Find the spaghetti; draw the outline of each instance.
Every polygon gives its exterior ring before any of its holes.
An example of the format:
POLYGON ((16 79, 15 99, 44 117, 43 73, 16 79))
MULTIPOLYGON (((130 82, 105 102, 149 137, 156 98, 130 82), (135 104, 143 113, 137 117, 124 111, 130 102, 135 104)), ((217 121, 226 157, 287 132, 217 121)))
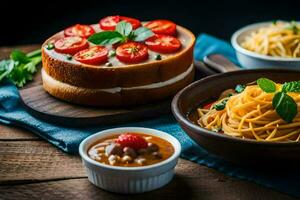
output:
MULTIPOLYGON (((274 93, 266 93, 257 85, 249 85, 240 93, 235 93, 228 97, 222 97, 217 101, 212 104, 209 108, 206 106, 197 109, 198 115, 199 115, 198 124, 202 127, 207 129, 213 131, 236 137, 252 139, 260 141, 300 141, 300 116, 299 111, 291 123, 287 123, 277 114, 272 105, 272 100, 274 96, 274 93), (222 102, 227 102, 223 110, 217 110, 215 105, 222 103, 222 102)), ((300 93, 289 92, 289 96, 293 98, 297 105, 298 112, 300 109, 300 93)), ((277 89, 281 87, 281 84, 276 84, 277 89)))
POLYGON ((285 22, 277 22, 265 27, 260 28, 257 30, 252 32, 249 36, 245 37, 245 40, 241 44, 242 47, 248 50, 261 54, 271 56, 283 57, 288 58, 300 58, 300 25, 293 21, 289 23, 285 22))

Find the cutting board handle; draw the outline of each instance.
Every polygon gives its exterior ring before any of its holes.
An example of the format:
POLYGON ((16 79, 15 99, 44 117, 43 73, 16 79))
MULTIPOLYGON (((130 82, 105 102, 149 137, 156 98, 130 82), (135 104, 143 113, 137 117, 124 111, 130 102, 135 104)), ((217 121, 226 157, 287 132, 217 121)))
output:
POLYGON ((218 72, 224 73, 225 72, 236 71, 241 69, 233 63, 228 59, 222 55, 220 54, 210 54, 212 55, 205 56, 204 59, 204 63, 210 67, 218 72))

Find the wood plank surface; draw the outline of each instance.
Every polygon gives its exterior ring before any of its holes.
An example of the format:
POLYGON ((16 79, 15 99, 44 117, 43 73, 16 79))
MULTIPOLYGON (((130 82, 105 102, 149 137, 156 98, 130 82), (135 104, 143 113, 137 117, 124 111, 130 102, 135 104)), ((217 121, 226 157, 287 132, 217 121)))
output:
POLYGON ((84 171, 79 157, 77 156, 68 155, 55 148, 51 145, 43 141, 14 141, 8 142, 4 141, 0 141, 0 161, 1 165, 0 170, 0 184, 23 183, 39 181, 52 180, 72 178, 85 177, 85 171, 84 171))
POLYGON ((24 140, 40 140, 40 138, 34 134, 31 133, 26 130, 20 128, 14 127, 10 127, 0 124, 0 141, 12 141, 19 140, 17 141, 24 140))
MULTIPOLYGON (((203 200, 208 199, 235 200, 235 199, 252 200, 264 200, 268 199, 277 200, 292 200, 296 198, 267 189, 265 189, 254 184, 241 181, 237 181, 230 178, 222 178, 215 172, 203 168, 199 170, 198 177, 190 176, 186 176, 180 173, 184 169, 179 167, 176 171, 176 175, 173 181, 163 188, 147 193, 135 195, 123 195, 107 192, 94 186, 85 178, 53 181, 29 184, 13 185, 0 186, 0 199, 81 199, 97 199, 106 200, 128 199, 132 200, 139 199, 147 200, 186 199, 199 199, 203 200)), ((183 164, 187 165, 189 164, 183 161, 183 164)))

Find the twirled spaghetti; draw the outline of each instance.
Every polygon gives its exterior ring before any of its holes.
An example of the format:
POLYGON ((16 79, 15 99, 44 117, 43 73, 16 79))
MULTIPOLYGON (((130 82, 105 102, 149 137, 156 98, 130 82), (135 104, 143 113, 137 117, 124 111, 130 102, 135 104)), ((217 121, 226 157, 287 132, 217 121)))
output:
POLYGON ((300 58, 300 25, 295 22, 289 22, 291 23, 283 22, 277 22, 268 26, 259 28, 258 30, 254 31, 248 36, 245 39, 241 44, 242 47, 246 49, 260 54, 272 56, 291 58, 300 58))
MULTIPOLYGON (((272 105, 272 100, 274 96, 274 93, 267 93, 260 89, 258 85, 250 85, 245 88, 243 92, 234 94, 231 96, 222 98, 215 102, 213 104, 210 108, 198 108, 197 111, 199 116, 198 123, 201 127, 235 137, 254 139, 261 141, 300 141, 300 116, 299 112, 300 108, 300 93, 289 92, 289 95, 294 99, 297 104, 298 112, 296 116, 290 124, 286 122, 277 114, 272 105), (220 110, 216 110, 213 105, 215 105, 223 101, 227 101, 224 109, 220 110)), ((281 84, 277 84, 276 87, 280 88, 281 84)))

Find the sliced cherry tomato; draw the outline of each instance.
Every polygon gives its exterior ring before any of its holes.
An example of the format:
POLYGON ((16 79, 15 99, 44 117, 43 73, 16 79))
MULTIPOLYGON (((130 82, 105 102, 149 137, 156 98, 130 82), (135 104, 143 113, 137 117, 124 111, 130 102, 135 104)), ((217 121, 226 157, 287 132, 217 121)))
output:
POLYGON ((137 19, 123 16, 115 15, 117 16, 109 16, 104 18, 100 20, 99 24, 101 29, 104 30, 115 30, 116 25, 121 21, 125 21, 130 23, 132 25, 133 29, 135 29, 141 26, 141 22, 137 19))
POLYGON ((147 39, 145 43, 147 44, 149 49, 160 53, 171 53, 175 52, 180 49, 181 45, 181 42, 176 38, 172 36, 166 35, 158 35, 159 34, 152 36, 153 37, 147 39))
POLYGON ((54 45, 55 47, 55 51, 59 53, 70 54, 72 55, 84 49, 88 48, 89 44, 88 44, 86 39, 76 36, 72 37, 68 37, 62 38, 57 40, 54 45))
POLYGON ((128 42, 117 47, 116 52, 116 56, 121 62, 128 63, 138 63, 143 61, 147 59, 148 57, 148 49, 146 45, 140 43, 134 42, 128 42))
POLYGON ((88 25, 77 24, 75 25, 70 27, 64 30, 65 37, 66 36, 77 36, 87 38, 95 33, 95 31, 92 27, 88 25))
POLYGON ((154 20, 145 24, 144 26, 152 30, 154 33, 159 34, 172 35, 176 35, 176 24, 171 21, 167 20, 154 20))
POLYGON ((88 64, 94 65, 101 64, 107 61, 108 57, 108 50, 106 47, 102 46, 94 46, 90 48, 83 50, 79 52, 74 55, 74 59, 78 61, 83 63, 88 64))

